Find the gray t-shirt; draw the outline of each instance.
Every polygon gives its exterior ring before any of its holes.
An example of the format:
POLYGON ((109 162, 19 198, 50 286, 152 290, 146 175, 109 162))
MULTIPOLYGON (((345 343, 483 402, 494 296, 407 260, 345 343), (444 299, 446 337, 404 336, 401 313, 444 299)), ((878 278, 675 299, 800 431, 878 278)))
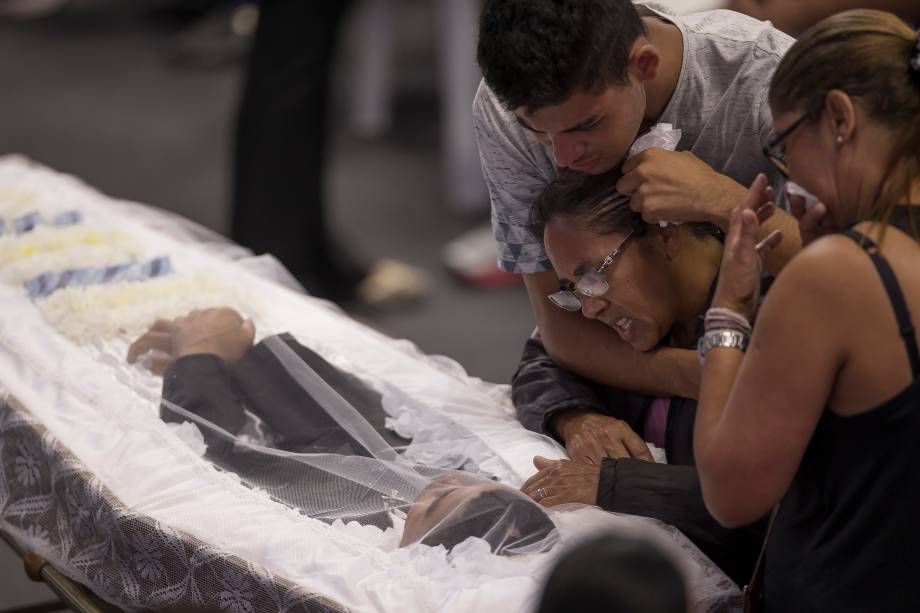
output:
MULTIPOLYGON (((767 100, 769 81, 782 56, 794 41, 771 25, 732 11, 718 10, 676 17, 657 7, 638 5, 641 14, 659 16, 675 24, 683 35, 684 59, 676 90, 659 120, 683 131, 677 151, 690 151, 721 173, 745 185, 749 185, 760 171, 766 173, 774 186, 780 183, 779 175, 761 152, 774 128, 767 100)), ((488 86, 482 81, 473 104, 474 121, 484 177, 491 197, 493 231, 497 242, 499 267, 507 272, 532 273, 552 270, 541 239, 533 233, 529 224, 531 206, 556 173, 551 149, 541 144, 517 122, 512 112, 504 108, 488 86)))

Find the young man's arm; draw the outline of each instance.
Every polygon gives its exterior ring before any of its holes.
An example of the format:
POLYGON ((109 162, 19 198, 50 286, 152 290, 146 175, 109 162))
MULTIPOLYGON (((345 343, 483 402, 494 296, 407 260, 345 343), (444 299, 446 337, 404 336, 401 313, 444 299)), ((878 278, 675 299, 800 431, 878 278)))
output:
POLYGON ((700 365, 695 352, 681 349, 663 348, 648 352, 639 352, 621 340, 613 330, 599 322, 587 319, 579 313, 571 313, 556 307, 546 297, 558 289, 558 280, 554 272, 523 274, 525 284, 544 345, 555 362, 560 366, 593 381, 610 386, 658 396, 676 396, 696 398, 698 393, 700 365))
MULTIPOLYGON (((727 232, 731 213, 747 196, 748 188, 729 177, 720 173, 690 152, 675 152, 658 149, 649 149, 627 160, 623 166, 623 176, 617 184, 618 191, 631 197, 630 208, 641 213, 645 221, 709 222, 727 232)), ((783 233, 783 241, 767 255, 764 270, 775 277, 785 265, 801 248, 801 240, 797 222, 788 212, 778 208, 771 218, 761 224, 760 239, 765 238, 777 229, 783 233)))
MULTIPOLYGON (((790 260, 801 250, 802 244, 797 220, 789 213, 781 208, 777 208, 771 217, 761 224, 760 239, 764 239, 777 230, 782 232, 782 241, 765 256, 764 271, 775 277, 790 260)), ((712 214, 707 220, 727 233, 731 213, 746 196, 749 189, 725 175, 717 175, 718 179, 713 184, 713 194, 710 202, 712 214)), ((774 203, 779 198, 777 194, 774 203)))

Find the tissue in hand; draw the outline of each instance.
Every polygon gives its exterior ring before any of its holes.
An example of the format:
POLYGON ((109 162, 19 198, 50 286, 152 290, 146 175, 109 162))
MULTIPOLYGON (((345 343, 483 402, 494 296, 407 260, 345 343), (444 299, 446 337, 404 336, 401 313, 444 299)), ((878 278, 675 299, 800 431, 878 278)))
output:
MULTIPOLYGON (((628 159, 648 149, 654 148, 658 148, 670 151, 674 151, 679 143, 682 133, 680 129, 674 129, 672 124, 666 123, 662 123, 656 125, 645 134, 636 140, 627 154, 628 159)), ((659 221, 659 226, 664 227, 671 223, 677 224, 678 222, 659 221)))
POLYGON ((819 201, 817 197, 796 183, 789 181, 786 184, 787 193, 791 196, 796 196, 804 198, 805 202, 805 210, 811 210, 819 201))
POLYGON ((682 133, 680 129, 674 129, 671 123, 662 123, 656 125, 645 134, 636 140, 627 154, 627 158, 632 157, 650 148, 658 148, 670 151, 674 151, 679 143, 682 133))

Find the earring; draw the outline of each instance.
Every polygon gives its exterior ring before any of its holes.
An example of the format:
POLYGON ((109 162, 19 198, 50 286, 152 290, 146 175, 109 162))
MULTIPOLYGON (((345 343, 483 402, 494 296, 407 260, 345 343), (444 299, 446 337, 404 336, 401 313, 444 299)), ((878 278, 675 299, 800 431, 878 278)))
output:
POLYGON ((838 145, 842 145, 844 143, 844 139, 843 136, 839 135, 836 138, 836 142, 838 145))

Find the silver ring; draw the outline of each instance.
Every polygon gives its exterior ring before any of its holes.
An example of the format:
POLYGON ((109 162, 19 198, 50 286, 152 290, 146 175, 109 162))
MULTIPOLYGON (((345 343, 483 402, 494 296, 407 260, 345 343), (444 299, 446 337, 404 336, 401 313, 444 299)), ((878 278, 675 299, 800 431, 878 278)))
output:
POLYGON ((542 488, 538 488, 537 493, 539 497, 539 500, 543 500, 547 497, 547 493, 545 489, 546 488, 540 487, 542 488))

